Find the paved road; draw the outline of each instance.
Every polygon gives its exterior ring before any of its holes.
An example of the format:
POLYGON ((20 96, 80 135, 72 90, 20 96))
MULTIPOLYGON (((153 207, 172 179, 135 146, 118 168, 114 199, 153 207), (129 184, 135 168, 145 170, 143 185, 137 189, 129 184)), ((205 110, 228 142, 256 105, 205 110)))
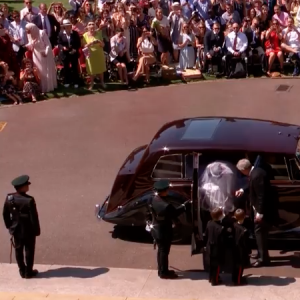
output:
MULTIPOLYGON (((178 118, 211 115, 215 116, 219 115, 262 118, 293 123, 300 123, 298 115, 300 108, 299 94, 300 85, 298 80, 251 80, 209 82, 147 89, 132 92, 117 92, 84 97, 54 100, 14 107, 5 107, 0 109, 0 120, 8 123, 0 134, 1 153, 0 158, 0 189, 3 200, 7 191, 11 191, 10 180, 21 173, 29 173, 32 181, 31 192, 36 198, 41 220, 42 234, 38 240, 36 258, 37 263, 52 264, 144 268, 156 268, 155 255, 151 244, 138 242, 138 238, 134 232, 135 242, 130 242, 117 238, 112 238, 113 225, 105 223, 98 223, 93 215, 95 203, 101 202, 110 191, 111 185, 120 166, 132 149, 148 142, 158 129, 166 122, 178 118), (275 92, 276 87, 280 84, 294 85, 289 92, 275 92)), ((190 258, 189 245, 172 247, 171 266, 180 269, 201 269, 201 257, 190 258)), ((299 262, 288 253, 286 258, 277 262, 276 267, 254 271, 263 274, 298 275, 299 262), (293 267, 281 267, 291 263, 293 267)), ((2 225, 0 231, 0 262, 9 262, 9 238, 2 225)))

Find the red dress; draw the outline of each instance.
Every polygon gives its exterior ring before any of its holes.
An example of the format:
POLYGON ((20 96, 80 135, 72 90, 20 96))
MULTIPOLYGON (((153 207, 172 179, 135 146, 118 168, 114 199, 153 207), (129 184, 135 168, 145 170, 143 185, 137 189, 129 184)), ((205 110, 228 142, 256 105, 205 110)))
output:
POLYGON ((266 51, 266 56, 268 56, 272 53, 276 54, 280 51, 281 51, 280 45, 280 41, 277 32, 273 31, 271 31, 269 38, 265 43, 266 51))

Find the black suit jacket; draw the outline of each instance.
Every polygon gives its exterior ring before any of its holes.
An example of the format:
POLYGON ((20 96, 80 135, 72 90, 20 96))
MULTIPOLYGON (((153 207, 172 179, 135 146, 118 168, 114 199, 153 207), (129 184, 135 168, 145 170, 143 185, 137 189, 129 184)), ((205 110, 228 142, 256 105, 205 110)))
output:
POLYGON ((271 197, 272 199, 272 190, 269 178, 267 174, 263 169, 259 168, 254 168, 250 174, 249 183, 249 193, 251 205, 254 207, 256 212, 260 214, 268 215, 270 211, 271 207, 269 207, 269 203, 272 207, 271 197))
POLYGON ((6 227, 11 234, 19 238, 25 238, 40 235, 40 226, 38 214, 34 198, 26 194, 22 193, 13 193, 7 195, 4 205, 3 210, 3 219, 6 227))
POLYGON ((58 46, 60 49, 60 54, 62 59, 65 59, 66 56, 69 55, 70 51, 75 50, 76 50, 76 53, 72 54, 73 56, 77 58, 79 54, 78 51, 81 46, 81 40, 79 35, 77 31, 72 30, 70 36, 70 47, 69 45, 67 37, 65 33, 64 32, 60 32, 58 36, 58 46), (68 49, 66 51, 62 49, 65 47, 68 49))
MULTIPOLYGON (((52 47, 54 47, 56 44, 57 46, 57 38, 60 31, 60 24, 56 19, 54 16, 48 14, 47 16, 50 24, 51 29, 51 33, 49 37, 52 47)), ((42 19, 40 13, 33 18, 33 22, 41 31, 43 28, 42 19)))
POLYGON ((256 37, 256 36, 252 29, 253 28, 247 28, 244 32, 247 37, 248 41, 248 47, 251 48, 255 49, 256 48, 262 46, 261 40, 260 37, 260 32, 258 37, 256 37), (254 39, 253 37, 254 34, 254 39))
POLYGON ((224 33, 220 31, 218 35, 216 35, 212 32, 214 31, 209 31, 205 34, 204 41, 204 49, 206 54, 209 53, 213 54, 213 48, 216 47, 221 47, 222 49, 224 42, 224 33))

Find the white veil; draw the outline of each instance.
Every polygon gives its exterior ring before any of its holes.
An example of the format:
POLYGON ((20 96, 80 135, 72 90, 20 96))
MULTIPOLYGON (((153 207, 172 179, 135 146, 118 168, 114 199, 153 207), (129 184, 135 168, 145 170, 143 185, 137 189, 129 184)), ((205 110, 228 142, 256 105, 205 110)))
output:
POLYGON ((199 184, 199 199, 201 208, 205 210, 211 211, 215 208, 218 207, 222 208, 225 214, 234 211, 234 205, 233 201, 235 189, 236 181, 236 170, 235 166, 227 162, 221 162, 217 161, 208 165, 205 169, 203 174, 200 179, 199 184))

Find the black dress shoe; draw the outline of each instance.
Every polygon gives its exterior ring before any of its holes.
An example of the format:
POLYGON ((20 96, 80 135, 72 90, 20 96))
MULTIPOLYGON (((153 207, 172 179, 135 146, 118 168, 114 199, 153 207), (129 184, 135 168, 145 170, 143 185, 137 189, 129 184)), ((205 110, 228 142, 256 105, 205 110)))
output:
POLYGON ((176 274, 174 270, 168 270, 167 274, 174 275, 172 274, 176 274))
POLYGON ((174 279, 178 278, 178 275, 175 273, 172 274, 168 273, 167 274, 163 274, 159 276, 161 279, 174 279))
POLYGON ((19 275, 20 273, 21 278, 25 278, 25 271, 19 270, 19 275))
POLYGON ((38 272, 38 270, 32 270, 31 272, 27 272, 25 275, 25 278, 28 279, 32 278, 36 276, 37 276, 38 272))

